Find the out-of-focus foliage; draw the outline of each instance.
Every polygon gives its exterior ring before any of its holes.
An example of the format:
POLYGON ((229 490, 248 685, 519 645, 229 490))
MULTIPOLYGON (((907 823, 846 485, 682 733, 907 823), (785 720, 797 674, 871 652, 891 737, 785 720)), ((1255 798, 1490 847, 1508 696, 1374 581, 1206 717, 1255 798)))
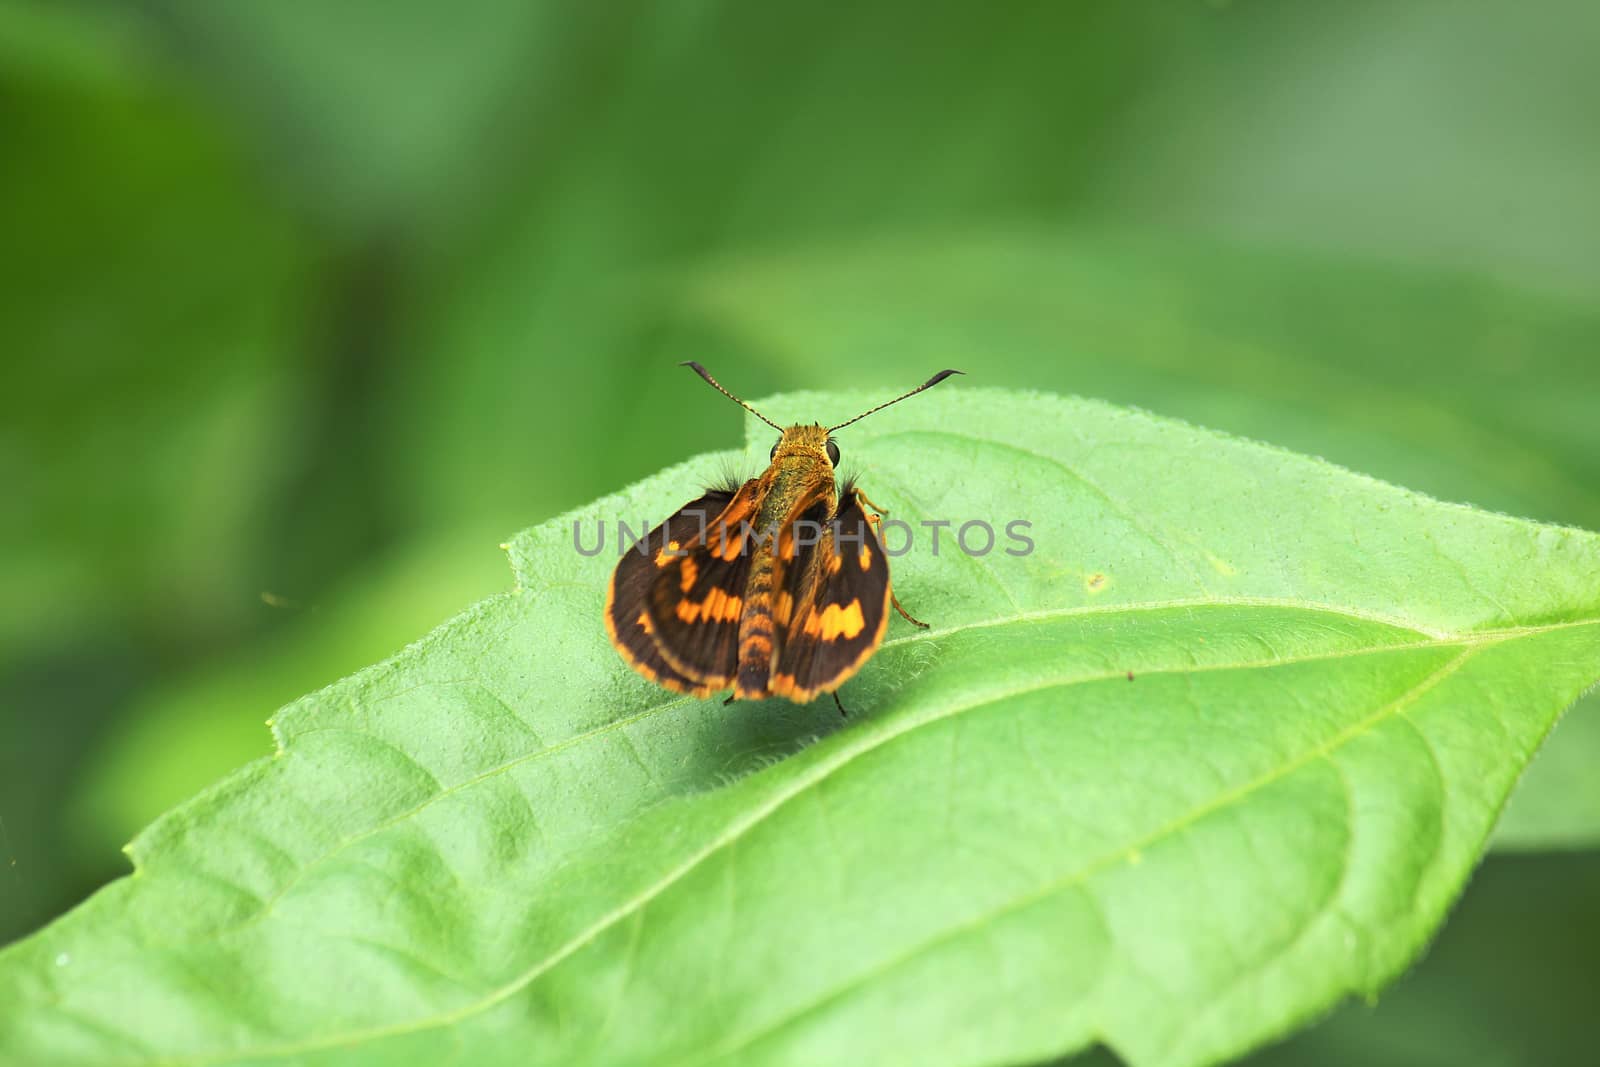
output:
MULTIPOLYGON (((1578 0, 1318 4, 870 5, 783 8, 734 4, 150 3, 3 3, 0 17, 0 617, 0 940, 31 929, 124 865, 113 850, 152 816, 269 744, 262 722, 276 706, 411 640, 450 611, 504 585, 503 535, 738 435, 737 416, 671 365, 693 355, 746 395, 792 388, 900 388, 949 361, 986 383, 1085 392, 1277 441, 1437 495, 1596 529, 1600 387, 1600 141, 1592 121, 1600 8, 1578 0)), ((1594 698, 1568 716, 1513 803, 1506 830, 1521 844, 1596 840, 1594 698)), ((1514 917, 1467 908, 1462 920, 1511 927, 1514 917)))
MULTIPOLYGON (((875 498, 903 520, 1026 514, 1038 551, 911 551, 894 563, 895 585, 932 628, 897 627, 848 692, 856 722, 842 723, 826 701, 748 703, 717 716, 718 702, 667 693, 623 666, 594 622, 614 559, 573 551, 574 525, 669 512, 735 453, 710 454, 515 537, 516 592, 483 600, 401 653, 286 707, 272 722, 278 748, 159 819, 129 846, 137 872, 0 956, 0 1062, 200 1060, 220 1065, 298 1056, 327 1066, 425 1063, 451 1048, 471 1064, 1017 1063, 1104 1041, 1135 1064, 1202 1067, 1259 1047, 1351 994, 1373 997, 1414 960, 1477 863, 1515 779, 1556 718, 1600 673, 1600 535, 1446 505, 1303 456, 1105 404, 1018 391, 948 387, 841 432, 875 498), (931 461, 952 476, 921 479, 931 461)), ((760 402, 784 424, 814 412, 865 410, 862 393, 799 393, 760 402)), ((751 416, 746 463, 766 455, 772 430, 751 416)))
MULTIPOLYGON (((1505 1067, 1539 1063, 1575 1067, 1593 1061, 1592 1042, 1572 1025, 1590 1011, 1595 956, 1600 955, 1600 927, 1591 904, 1600 890, 1600 856, 1593 852, 1504 856, 1483 867, 1422 966, 1389 989, 1377 1003, 1350 1006, 1301 1036, 1240 1061, 1242 1067, 1348 1067, 1457 1067, 1462 1064, 1505 1067), (1537 895, 1538 907, 1529 907, 1530 894, 1537 895)), ((1117 1067, 1117 1058, 1102 1050, 1070 1060, 1073 1067, 1117 1067)))

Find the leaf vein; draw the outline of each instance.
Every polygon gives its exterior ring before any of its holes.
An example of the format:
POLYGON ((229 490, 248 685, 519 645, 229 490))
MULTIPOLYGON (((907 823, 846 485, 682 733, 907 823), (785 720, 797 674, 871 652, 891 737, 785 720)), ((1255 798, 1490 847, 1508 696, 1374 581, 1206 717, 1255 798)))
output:
POLYGON ((1045 901, 1061 893, 1081 887, 1092 878, 1211 815, 1284 778, 1312 762, 1322 759, 1384 720, 1412 704, 1456 672, 1483 646, 1475 643, 1395 699, 1292 760, 1201 805, 1149 833, 1134 844, 1108 852, 1071 873, 994 908, 988 909, 962 924, 950 927, 860 974, 824 996, 779 1019, 739 1037, 715 1050, 710 1058, 718 1058, 751 1045, 795 1024, 851 991, 873 981, 938 946, 988 924, 1001 917, 1045 901))

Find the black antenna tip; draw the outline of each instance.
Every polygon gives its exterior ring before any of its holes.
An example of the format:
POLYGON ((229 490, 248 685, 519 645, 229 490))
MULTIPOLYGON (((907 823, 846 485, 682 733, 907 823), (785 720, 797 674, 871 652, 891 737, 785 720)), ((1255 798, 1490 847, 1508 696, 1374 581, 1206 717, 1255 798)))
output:
POLYGON ((783 428, 774 423, 741 399, 730 392, 722 386, 696 361, 691 360, 680 362, 680 366, 689 367, 708 384, 770 426, 783 432, 783 428))
POLYGON ((830 433, 850 425, 865 417, 919 393, 935 385, 954 374, 964 374, 964 372, 954 369, 944 369, 918 387, 896 398, 869 410, 844 423, 829 428, 830 433))
POLYGON ((722 388, 702 365, 695 361, 690 360, 681 362, 678 366, 688 367, 706 382, 721 391, 727 393, 722 388))

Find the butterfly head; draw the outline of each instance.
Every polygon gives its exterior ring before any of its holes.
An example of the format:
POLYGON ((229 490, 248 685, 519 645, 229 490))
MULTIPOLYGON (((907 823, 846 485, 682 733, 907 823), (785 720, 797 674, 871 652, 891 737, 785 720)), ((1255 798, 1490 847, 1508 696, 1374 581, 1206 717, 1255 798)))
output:
POLYGON ((793 425, 784 430, 782 436, 772 447, 769 458, 773 463, 796 460, 813 463, 825 460, 830 468, 838 464, 840 456, 839 446, 829 435, 829 431, 819 424, 793 425))

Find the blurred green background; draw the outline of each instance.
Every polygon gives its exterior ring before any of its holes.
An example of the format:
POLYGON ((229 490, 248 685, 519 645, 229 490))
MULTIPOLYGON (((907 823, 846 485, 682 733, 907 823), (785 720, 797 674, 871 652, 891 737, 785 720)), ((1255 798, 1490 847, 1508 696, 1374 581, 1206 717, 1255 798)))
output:
MULTIPOLYGON (((0 4, 0 829, 0 943, 25 934, 128 868, 116 849, 152 816, 271 746, 263 721, 281 704, 388 654, 510 578, 497 544, 513 531, 740 435, 740 415, 673 364, 693 356, 746 397, 792 388, 904 388, 949 364, 979 383, 1094 395, 1279 443, 1452 500, 1600 530, 1600 4, 1571 2, 1242 2, 775 5, 720 3, 141 2, 0 4)), ((1592 985, 1600 976, 1600 702, 1592 697, 1565 720, 1513 805, 1500 843, 1426 962, 1376 1007, 1350 1007, 1262 1063, 1593 1063, 1592 985)))

